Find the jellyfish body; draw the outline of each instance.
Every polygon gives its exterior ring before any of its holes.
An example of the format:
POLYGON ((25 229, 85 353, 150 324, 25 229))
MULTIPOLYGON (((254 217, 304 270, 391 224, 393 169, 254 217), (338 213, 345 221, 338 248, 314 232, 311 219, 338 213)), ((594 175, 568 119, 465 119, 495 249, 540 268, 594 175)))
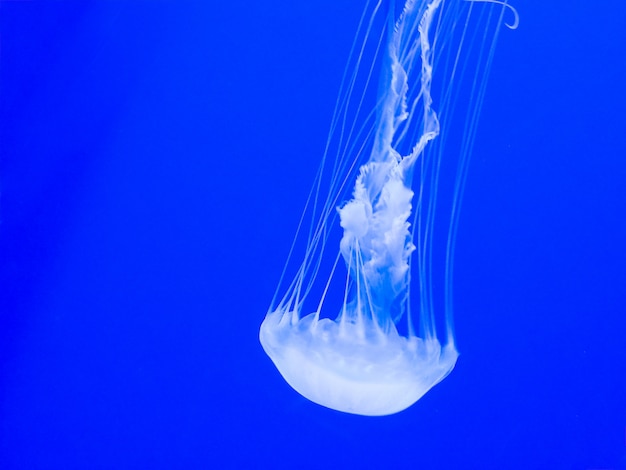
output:
POLYGON ((409 407, 451 372, 458 357, 452 325, 452 261, 461 198, 478 116, 499 25, 508 6, 504 3, 476 0, 491 5, 480 16, 482 26, 493 31, 491 35, 469 32, 473 3, 456 0, 407 1, 396 20, 393 5, 379 23, 381 0, 366 7, 359 31, 362 46, 355 46, 333 119, 327 148, 289 259, 304 237, 304 260, 296 265, 294 277, 279 301, 278 295, 291 263, 288 259, 279 288, 260 330, 260 343, 287 382, 298 392, 315 403, 344 412, 373 416, 393 414, 409 407), (433 145, 439 135, 452 127, 452 113, 461 99, 453 84, 460 79, 471 81, 458 145, 433 145), (374 65, 382 68, 376 103, 372 112, 363 112, 374 65), (458 153, 455 175, 447 185, 441 182, 445 148, 454 147, 458 153), (439 70, 444 77, 438 87, 440 111, 434 109, 433 80, 439 70), (338 254, 329 255, 335 226, 342 228, 338 254), (481 44, 470 59, 462 59, 465 41, 481 44), (434 285, 438 275, 443 286, 443 300, 437 300, 434 285), (373 51, 373 67, 363 67, 363 57, 368 50, 373 51), (416 300, 419 306, 419 318, 413 318, 410 306, 416 300), (355 98, 354 89, 363 82, 365 91, 355 98), (442 187, 450 189, 448 197, 441 198, 442 187), (373 32, 378 23, 382 31, 377 37, 373 32), (311 216, 311 226, 306 230, 306 216, 311 216), (330 297, 341 301, 329 307, 330 297), (446 332, 438 336, 437 325, 446 332))

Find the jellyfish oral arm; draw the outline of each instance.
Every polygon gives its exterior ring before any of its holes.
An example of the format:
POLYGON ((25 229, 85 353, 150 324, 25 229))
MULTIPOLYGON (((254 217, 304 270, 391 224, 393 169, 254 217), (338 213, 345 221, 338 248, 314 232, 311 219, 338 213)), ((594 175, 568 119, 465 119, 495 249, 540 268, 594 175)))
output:
MULTIPOLYGON (((420 47, 421 69, 421 90, 416 100, 422 100, 423 120, 421 136, 409 155, 403 157, 393 145, 393 139, 402 125, 414 118, 412 114, 420 110, 414 106, 408 112, 407 97, 409 88, 408 74, 401 62, 402 57, 415 53, 407 50, 411 46, 402 40, 406 28, 410 28, 413 13, 408 4, 396 26, 395 33, 389 47, 389 60, 391 71, 388 90, 384 97, 378 136, 370 160, 362 166, 353 191, 353 199, 338 209, 344 234, 340 246, 346 264, 355 268, 349 274, 357 281, 367 286, 361 303, 368 305, 375 324, 388 331, 394 318, 389 315, 390 304, 400 298, 407 295, 409 284, 409 259, 415 248, 409 228, 413 194, 408 181, 413 166, 426 147, 439 133, 439 123, 436 113, 432 108, 431 88, 432 78, 432 57, 429 39, 429 29, 441 0, 434 0, 425 10, 417 28, 420 47)), ((363 308, 356 308, 354 321, 362 321, 363 308)))

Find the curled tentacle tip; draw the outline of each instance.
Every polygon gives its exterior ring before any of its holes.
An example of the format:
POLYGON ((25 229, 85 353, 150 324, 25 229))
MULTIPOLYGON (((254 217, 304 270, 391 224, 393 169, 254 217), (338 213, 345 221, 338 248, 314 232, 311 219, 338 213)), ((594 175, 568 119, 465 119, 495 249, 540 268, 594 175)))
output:
POLYGON ((514 20, 512 24, 506 23, 505 24, 509 29, 514 30, 518 28, 519 24, 519 15, 516 9, 513 7, 507 4, 514 16, 514 20))
POLYGON ((516 9, 512 6, 506 1, 498 0, 464 0, 474 3, 480 3, 478 2, 486 3, 490 3, 500 5, 507 8, 511 11, 514 16, 514 20, 512 24, 507 22, 504 23, 507 28, 514 30, 518 28, 519 24, 519 14, 516 9))

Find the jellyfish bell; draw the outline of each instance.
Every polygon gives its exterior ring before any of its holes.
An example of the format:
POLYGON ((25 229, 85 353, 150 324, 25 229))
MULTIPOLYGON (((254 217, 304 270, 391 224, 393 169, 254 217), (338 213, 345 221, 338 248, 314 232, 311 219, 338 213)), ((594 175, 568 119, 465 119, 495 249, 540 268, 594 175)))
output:
POLYGON ((377 331, 376 327, 366 324, 338 323, 327 318, 317 320, 314 313, 305 316, 294 326, 278 312, 272 312, 267 317, 261 330, 261 340, 265 350, 287 382, 299 393, 310 400, 328 408, 349 413, 371 416, 389 415, 406 409, 418 400, 431 388, 445 377, 453 369, 457 356, 454 345, 449 343, 442 348, 436 339, 423 339, 415 336, 405 337, 394 332, 389 334, 373 333, 367 330, 377 331))
POLYGON ((341 88, 325 152, 271 306, 260 328, 260 343, 286 381, 303 396, 316 403, 343 412, 373 416, 395 414, 411 406, 452 371, 458 358, 452 322, 452 277, 455 240, 468 163, 498 31, 507 10, 514 12, 515 20, 509 27, 517 27, 517 14, 507 3, 494 0, 407 0, 397 18, 392 4, 383 16, 381 0, 366 5, 341 88), (370 111, 365 103, 371 96, 374 67, 382 67, 377 97, 370 111), (459 131, 455 134, 454 110, 464 106, 459 131), (453 160, 456 174, 447 179, 442 176, 453 160), (302 261, 293 263, 298 247, 305 249, 302 261), (332 242, 337 232, 341 232, 338 254, 332 242), (364 66, 364 57, 370 52, 373 65, 364 66), (456 160, 448 158, 452 148, 457 154, 456 160), (475 13, 475 2, 485 9, 475 13), (417 315, 412 314, 412 304, 417 304, 417 315), (362 85, 362 94, 356 94, 357 85, 362 85), (294 278, 284 287, 287 278, 294 278))

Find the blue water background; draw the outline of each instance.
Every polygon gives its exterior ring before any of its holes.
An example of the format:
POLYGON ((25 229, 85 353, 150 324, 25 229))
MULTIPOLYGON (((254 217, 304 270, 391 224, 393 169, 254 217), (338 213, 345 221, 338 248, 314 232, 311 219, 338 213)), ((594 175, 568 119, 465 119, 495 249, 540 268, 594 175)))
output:
POLYGON ((388 468, 457 469, 626 469, 626 118, 626 6, 615 0, 599 4, 515 1, 522 20, 518 31, 502 31, 483 109, 460 226, 456 264, 456 328, 461 356, 454 372, 408 411, 382 419, 352 416, 325 409, 303 399, 284 382, 258 344, 258 329, 272 296, 323 148, 340 79, 363 2, 354 0, 312 2, 175 2, 0 2, 0 152, 0 469, 388 468))

